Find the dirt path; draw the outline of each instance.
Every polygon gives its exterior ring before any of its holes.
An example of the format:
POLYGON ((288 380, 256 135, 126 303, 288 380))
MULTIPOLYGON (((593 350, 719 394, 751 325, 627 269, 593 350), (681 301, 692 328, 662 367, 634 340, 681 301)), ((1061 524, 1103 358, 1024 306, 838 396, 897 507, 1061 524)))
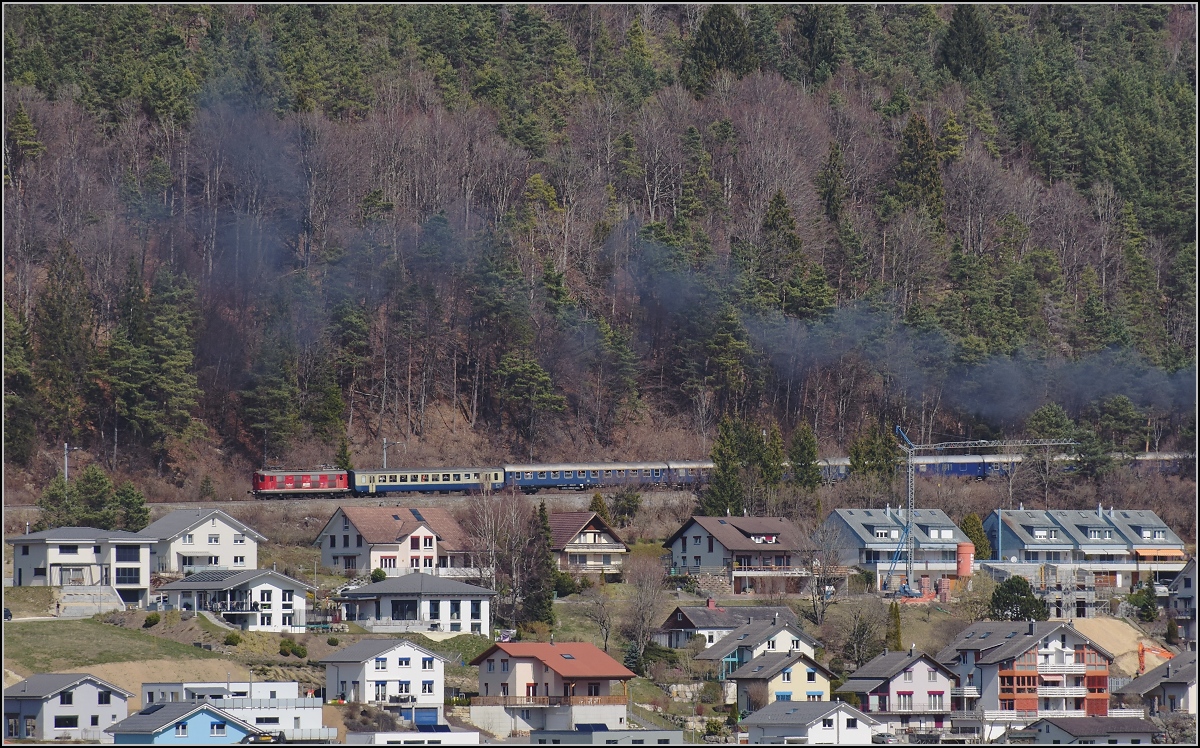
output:
MULTIPOLYGON (((1079 618, 1074 619, 1075 628, 1103 648, 1115 656, 1114 669, 1122 671, 1121 675, 1136 675, 1138 666, 1137 645, 1139 640, 1149 646, 1163 647, 1162 644, 1145 635, 1139 630, 1124 620, 1104 617, 1087 619, 1079 618)), ((1148 652, 1145 657, 1147 672, 1161 664, 1166 660, 1148 652)))
POLYGON ((227 660, 191 660, 184 662, 172 660, 145 660, 95 665, 67 670, 61 672, 86 672, 136 694, 129 701, 129 713, 141 708, 141 685, 146 682, 200 681, 223 682, 227 680, 248 681, 251 673, 244 665, 227 660))

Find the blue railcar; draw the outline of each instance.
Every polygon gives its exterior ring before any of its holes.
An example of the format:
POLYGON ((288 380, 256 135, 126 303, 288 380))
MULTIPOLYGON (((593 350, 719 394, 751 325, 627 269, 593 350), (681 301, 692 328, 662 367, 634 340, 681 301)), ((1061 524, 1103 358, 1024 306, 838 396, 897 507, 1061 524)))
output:
POLYGON ((590 488, 617 486, 654 486, 665 485, 668 481, 668 463, 588 463, 504 465, 505 484, 531 494, 543 489, 562 489, 584 490, 590 488))
POLYGON ((714 463, 710 461, 681 461, 681 462, 668 462, 668 478, 667 483, 671 486, 677 488, 698 488, 707 483, 714 468, 714 463))

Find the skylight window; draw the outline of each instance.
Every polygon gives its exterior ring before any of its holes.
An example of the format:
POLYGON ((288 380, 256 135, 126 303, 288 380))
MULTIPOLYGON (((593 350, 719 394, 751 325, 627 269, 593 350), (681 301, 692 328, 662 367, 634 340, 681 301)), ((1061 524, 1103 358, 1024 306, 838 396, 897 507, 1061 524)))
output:
POLYGON ((1016 635, 1015 631, 1008 633, 1005 638, 1007 639, 1011 639, 1012 638, 1016 635))
POLYGON ((975 633, 976 632, 969 632, 965 637, 965 639, 969 639, 973 637, 975 633))
POLYGON ((565 659, 571 660, 575 659, 573 655, 574 654, 566 653, 561 653, 563 654, 561 656, 565 659))
POLYGON ((984 639, 989 637, 991 633, 992 632, 985 632, 981 634, 980 633, 979 639, 984 639))

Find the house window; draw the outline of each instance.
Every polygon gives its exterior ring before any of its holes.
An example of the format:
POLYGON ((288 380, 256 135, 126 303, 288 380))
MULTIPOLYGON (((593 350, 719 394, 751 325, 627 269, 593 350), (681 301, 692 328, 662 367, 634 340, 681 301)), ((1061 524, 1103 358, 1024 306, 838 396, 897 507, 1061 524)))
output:
POLYGON ((21 555, 24 556, 28 556, 29 554, 29 546, 25 545, 21 546, 21 555))
POLYGON ((194 535, 189 533, 183 535, 182 539, 182 543, 186 545, 194 544, 194 535))
POLYGON ((424 567, 428 568, 432 568, 434 566, 433 561, 433 557, 428 557, 428 556, 424 558, 424 567))
POLYGON ((386 701, 387 695, 387 681, 375 681, 375 701, 386 701))
POLYGON ((346 535, 343 535, 343 548, 347 548, 351 546, 350 545, 349 541, 350 537, 347 533, 346 535))
POLYGON ((775 647, 776 643, 774 639, 768 640, 766 649, 771 650, 775 650, 776 646, 775 647))
POLYGON ((434 690, 434 681, 422 681, 422 694, 433 694, 434 690))
POLYGON ((426 536, 424 539, 424 548, 428 549, 432 549, 434 546, 434 537, 430 536, 426 536))
POLYGON ((246 566, 245 556, 233 556, 233 564, 235 567, 242 566, 246 566))
POLYGON ((90 720, 90 726, 99 726, 99 715, 91 715, 90 720))
POLYGON ((186 722, 180 722, 175 725, 175 737, 188 737, 188 726, 186 722))
POLYGON ((122 545, 116 547, 116 562, 130 562, 135 563, 140 562, 140 552, 141 548, 137 546, 126 546, 122 545))
POLYGON ((600 684, 597 682, 588 682, 588 696, 600 696, 600 684))
POLYGON ((791 701, 791 692, 775 692, 776 701, 791 701))
POLYGON ((386 658, 382 657, 378 657, 374 659, 375 666, 375 670, 378 671, 386 670, 387 664, 386 658))
POLYGON ((913 674, 911 669, 904 671, 904 676, 903 678, 904 682, 913 682, 913 674))
POLYGON ((382 556, 380 559, 380 568, 389 569, 394 569, 397 565, 397 557, 393 556, 382 556))
POLYGON ((1089 532, 1089 539, 1100 539, 1101 535, 1100 534, 1100 530, 1096 529, 1090 529, 1089 532))
POLYGON ((279 725, 279 717, 275 716, 276 717, 256 717, 255 724, 264 725, 279 725))
POLYGON ((489 659, 486 661, 487 665, 487 672, 494 672, 495 668, 495 662, 493 659, 489 659))
POLYGON ((73 729, 78 728, 78 716, 70 716, 60 715, 55 717, 54 725, 56 729, 73 729))
POLYGON ((1058 537, 1057 529, 1050 529, 1049 532, 1049 538, 1052 539, 1057 539, 1058 537))
POLYGON ((267 626, 272 625, 272 614, 266 613, 260 615, 260 625, 267 626))
POLYGON ((334 535, 330 535, 329 538, 329 547, 332 548, 336 548, 336 536, 334 535))
POLYGON ((344 531, 349 529, 350 525, 348 517, 343 516, 343 529, 344 531))
POLYGON ((450 620, 461 620, 461 601, 450 601, 450 620))
POLYGON ((73 691, 64 691, 59 694, 59 701, 60 705, 73 705, 73 691))
POLYGON ((943 710, 944 706, 943 693, 929 693, 930 704, 930 708, 934 710, 943 710))
POLYGON ((398 666, 404 668, 411 667, 411 659, 407 657, 398 658, 398 666))
POLYGON ((357 535, 356 536, 356 547, 362 547, 363 545, 363 539, 361 535, 361 534, 357 535))
POLYGON ((66 555, 73 555, 78 554, 78 545, 59 545, 59 553, 66 555))
POLYGON ((272 602, 272 590, 265 590, 260 590, 260 598, 259 602, 265 602, 267 603, 272 602))
POLYGON ((128 568, 118 567, 116 570, 116 584, 121 585, 131 585, 140 584, 140 568, 128 568))
POLYGON ((225 737, 226 735, 227 723, 223 722, 215 722, 210 724, 210 737, 225 737))
POLYGON ((794 637, 791 641, 791 649, 796 650, 800 649, 800 640, 794 637))
POLYGON ((1154 530, 1154 539, 1161 540, 1165 539, 1165 530, 1154 530))
POLYGON ((928 682, 936 682, 937 678, 935 669, 930 668, 928 671, 928 682))
POLYGON ((897 696, 897 711, 912 711, 913 705, 913 695, 910 693, 899 693, 897 696))
POLYGON ((791 676, 792 672, 790 668, 786 669, 782 672, 782 682, 787 683, 791 683, 791 676))
POLYGON ((398 681, 398 693, 404 695, 410 693, 410 681, 398 681))
POLYGON ((220 538, 219 534, 209 534, 208 537, 208 544, 212 545, 216 545, 220 543, 220 538))
POLYGON ((501 672, 509 672, 509 660, 501 658, 501 672))
POLYGON ((807 669, 807 682, 812 683, 816 683, 816 673, 814 669, 807 669))
POLYGON ((440 620, 440 601, 430 601, 429 606, 429 620, 440 620))
POLYGON ((245 534, 235 534, 233 538, 233 544, 245 544, 245 534))
POLYGON ((875 529, 875 537, 877 538, 886 539, 888 536, 888 529, 875 529))
POLYGON ((434 658, 422 658, 422 670, 430 671, 434 669, 434 658))
POLYGON ((828 729, 832 729, 834 726, 834 719, 830 718, 822 718, 822 727, 828 729))
POLYGON ((220 566, 220 556, 207 556, 207 562, 209 566, 220 566))
POLYGON ((857 729, 857 718, 846 718, 846 729, 857 729))

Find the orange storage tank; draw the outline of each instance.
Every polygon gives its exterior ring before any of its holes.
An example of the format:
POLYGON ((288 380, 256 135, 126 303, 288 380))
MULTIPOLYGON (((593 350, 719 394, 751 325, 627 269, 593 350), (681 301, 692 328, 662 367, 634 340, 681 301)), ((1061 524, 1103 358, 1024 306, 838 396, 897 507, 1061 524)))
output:
POLYGON ((975 547, 973 543, 967 542, 957 544, 957 577, 963 578, 971 575, 973 564, 975 547))

